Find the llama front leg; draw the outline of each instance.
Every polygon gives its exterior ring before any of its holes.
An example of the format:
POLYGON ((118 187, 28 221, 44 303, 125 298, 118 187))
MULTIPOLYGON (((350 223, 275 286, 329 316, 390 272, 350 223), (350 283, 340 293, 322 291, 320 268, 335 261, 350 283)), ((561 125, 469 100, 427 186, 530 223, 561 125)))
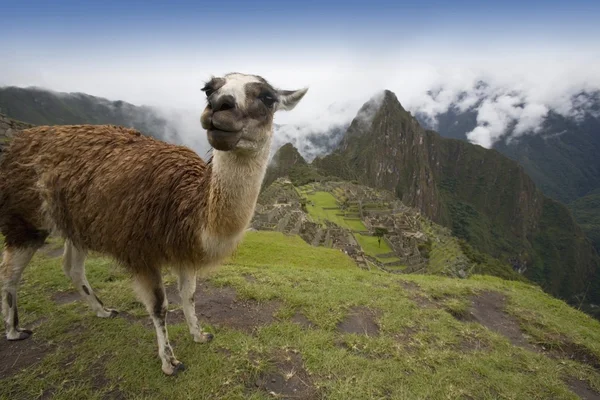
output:
POLYGON ((168 303, 164 286, 159 270, 142 273, 137 273, 135 281, 135 289, 140 299, 144 304, 153 321, 156 331, 158 347, 158 354, 161 360, 163 372, 167 375, 175 375, 176 373, 185 369, 184 364, 177 360, 174 355, 168 337, 168 333, 166 323, 166 316, 168 303))
POLYGON ((211 341, 213 338, 213 334, 207 332, 203 332, 198 322, 195 310, 195 303, 194 296, 196 289, 196 271, 192 269, 182 269, 178 271, 178 288, 182 303, 183 310, 190 332, 194 338, 194 341, 200 343, 205 343, 211 341))
POLYGON ((101 300, 97 297, 87 279, 85 272, 85 266, 86 252, 79 249, 74 246, 71 241, 67 239, 65 243, 63 258, 63 268, 64 272, 72 281, 75 287, 83 298, 89 305, 98 317, 106 318, 115 316, 119 313, 113 309, 109 309, 105 308, 101 300))
POLYGON ((37 248, 35 247, 24 247, 20 248, 12 247, 6 247, 3 254, 3 260, 0 269, 0 276, 3 282, 1 293, 2 301, 2 311, 5 324, 6 338, 10 341, 27 339, 33 333, 29 330, 25 330, 18 327, 19 323, 17 304, 17 291, 23 271, 30 261, 37 248))

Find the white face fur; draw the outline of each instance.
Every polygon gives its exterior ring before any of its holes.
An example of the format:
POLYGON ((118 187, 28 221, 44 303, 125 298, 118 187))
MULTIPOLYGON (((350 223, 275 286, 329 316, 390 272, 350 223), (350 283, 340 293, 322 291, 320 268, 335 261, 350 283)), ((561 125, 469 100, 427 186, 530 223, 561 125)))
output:
POLYGON ((225 79, 225 83, 219 90, 219 95, 231 95, 235 99, 237 103, 241 105, 246 104, 246 85, 250 83, 261 83, 261 81, 256 77, 252 75, 248 75, 237 73, 226 75, 225 79))

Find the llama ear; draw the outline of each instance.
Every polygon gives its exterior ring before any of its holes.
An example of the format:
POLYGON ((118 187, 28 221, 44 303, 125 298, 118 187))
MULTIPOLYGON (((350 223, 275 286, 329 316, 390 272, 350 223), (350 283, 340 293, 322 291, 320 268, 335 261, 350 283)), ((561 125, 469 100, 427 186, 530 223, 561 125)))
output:
POLYGON ((279 97, 277 105, 277 110, 283 110, 288 111, 293 109, 299 102, 304 96, 308 90, 308 88, 304 88, 297 90, 293 91, 283 90, 278 90, 278 97, 279 97))

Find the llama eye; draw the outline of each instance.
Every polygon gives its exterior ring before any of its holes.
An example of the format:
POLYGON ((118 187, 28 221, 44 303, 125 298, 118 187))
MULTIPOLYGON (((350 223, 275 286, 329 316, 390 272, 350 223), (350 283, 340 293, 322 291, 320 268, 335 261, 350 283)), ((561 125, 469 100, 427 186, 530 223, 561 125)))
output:
POLYGON ((263 92, 265 93, 261 93, 258 97, 267 107, 271 107, 276 101, 276 98, 271 94, 267 92, 263 92))
POLYGON ((207 98, 211 96, 215 91, 212 87, 208 86, 204 86, 201 90, 205 92, 207 98))

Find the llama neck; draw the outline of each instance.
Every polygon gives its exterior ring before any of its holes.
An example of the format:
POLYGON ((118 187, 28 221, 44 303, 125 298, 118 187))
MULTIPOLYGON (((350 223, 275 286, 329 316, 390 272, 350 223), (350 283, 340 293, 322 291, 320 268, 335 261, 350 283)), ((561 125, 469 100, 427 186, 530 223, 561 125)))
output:
POLYGON ((249 224, 254 213, 256 203, 267 167, 270 148, 270 141, 258 151, 252 155, 230 152, 214 151, 210 181, 209 200, 207 206, 207 224, 204 230, 212 236, 221 238, 234 236, 243 233, 249 224))

